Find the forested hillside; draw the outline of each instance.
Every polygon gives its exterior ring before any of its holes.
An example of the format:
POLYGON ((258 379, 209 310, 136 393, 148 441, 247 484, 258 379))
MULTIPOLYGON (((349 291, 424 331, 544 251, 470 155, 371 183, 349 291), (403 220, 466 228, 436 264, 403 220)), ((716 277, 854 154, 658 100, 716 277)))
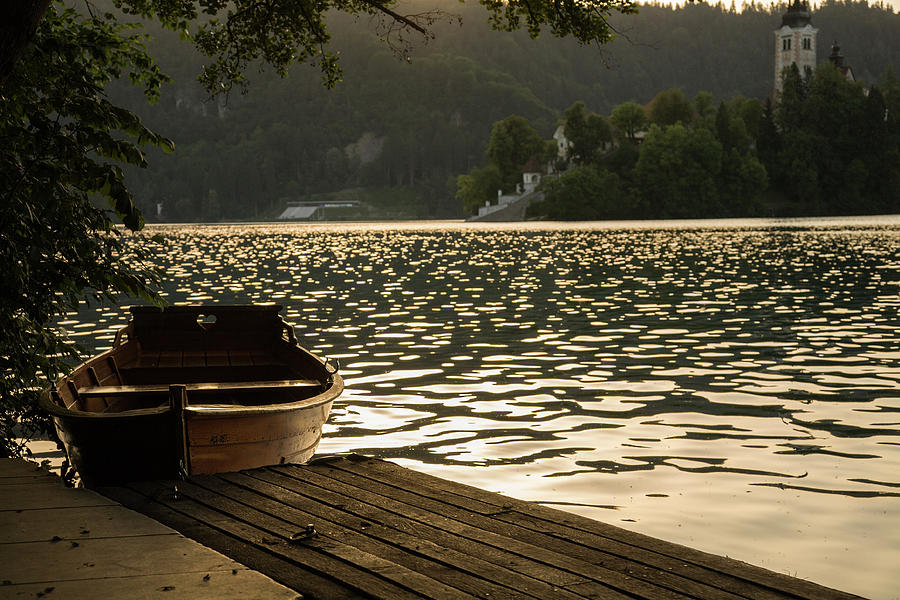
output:
MULTIPOLYGON (((174 80, 158 105, 148 108, 124 86, 114 94, 142 114, 148 125, 177 142, 175 154, 152 156, 150 169, 130 174, 134 193, 152 222, 159 202, 167 220, 272 219, 288 203, 352 188, 357 198, 396 196, 405 202, 392 208, 367 202, 353 217, 451 217, 463 214, 455 195, 456 176, 486 162, 484 153, 493 123, 513 114, 525 117, 545 139, 550 137, 565 108, 580 100, 603 115, 627 100, 646 105, 659 91, 679 87, 689 99, 702 90, 712 93, 715 103, 738 95, 762 99, 772 90, 774 38, 784 7, 750 7, 739 13, 722 5, 690 4, 680 9, 646 4, 637 16, 619 16, 614 23, 621 36, 602 50, 544 36, 534 42, 524 33, 492 33, 479 6, 452 2, 446 8, 462 16, 462 25, 450 23, 437 27, 437 39, 413 49, 408 61, 381 48, 366 22, 336 17, 329 23, 345 70, 345 80, 333 91, 322 88, 316 69, 297 66, 284 81, 271 73, 251 73, 249 94, 209 100, 194 79, 202 62, 177 36, 153 31, 157 39, 151 50, 174 80)), ((858 79, 874 81, 900 56, 900 14, 879 5, 828 2, 813 9, 813 25, 818 28, 818 60, 826 60, 835 39, 858 79)))

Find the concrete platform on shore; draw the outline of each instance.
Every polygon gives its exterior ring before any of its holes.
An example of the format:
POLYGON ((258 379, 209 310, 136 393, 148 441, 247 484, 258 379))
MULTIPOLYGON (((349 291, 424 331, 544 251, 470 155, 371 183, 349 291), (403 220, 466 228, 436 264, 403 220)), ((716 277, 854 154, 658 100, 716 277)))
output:
POLYGON ((61 599, 98 598, 223 600, 253 598, 295 600, 298 593, 247 567, 186 537, 148 517, 128 509, 108 498, 89 490, 65 488, 58 477, 32 463, 21 460, 3 459, 0 463, 0 599, 24 598, 61 599))

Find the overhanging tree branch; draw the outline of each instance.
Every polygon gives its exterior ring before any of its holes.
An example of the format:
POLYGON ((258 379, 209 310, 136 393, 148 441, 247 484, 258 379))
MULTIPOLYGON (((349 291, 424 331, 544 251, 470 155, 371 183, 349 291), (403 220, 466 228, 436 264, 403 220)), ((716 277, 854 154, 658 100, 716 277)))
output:
POLYGON ((51 0, 10 0, 0 3, 0 87, 4 84, 12 71, 14 66, 20 59, 27 45, 34 38, 37 28, 48 8, 51 0))
POLYGON ((423 27, 407 16, 402 15, 390 9, 382 3, 371 0, 361 0, 361 2, 378 11, 383 13, 391 18, 395 21, 417 31, 426 37, 430 37, 431 33, 423 27))

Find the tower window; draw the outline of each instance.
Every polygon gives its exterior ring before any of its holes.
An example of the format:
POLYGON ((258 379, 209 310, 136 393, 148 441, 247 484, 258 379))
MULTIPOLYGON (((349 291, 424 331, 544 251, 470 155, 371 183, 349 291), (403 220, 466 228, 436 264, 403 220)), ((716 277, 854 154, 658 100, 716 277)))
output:
POLYGON ((791 39, 789 38, 783 38, 782 41, 782 49, 783 51, 787 51, 791 50, 791 39))
POLYGON ((810 50, 812 46, 811 42, 811 38, 803 38, 802 43, 802 48, 805 50, 810 50))

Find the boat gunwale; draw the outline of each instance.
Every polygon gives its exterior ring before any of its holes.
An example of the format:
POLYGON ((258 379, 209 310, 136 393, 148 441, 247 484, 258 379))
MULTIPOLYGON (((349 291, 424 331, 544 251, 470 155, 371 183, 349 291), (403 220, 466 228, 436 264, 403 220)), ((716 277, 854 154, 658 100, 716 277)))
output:
MULTIPOLYGON (((266 404, 251 406, 220 404, 188 404, 183 411, 201 418, 214 418, 248 416, 262 416, 315 408, 329 402, 333 402, 343 389, 343 383, 337 375, 332 386, 322 393, 312 397, 292 402, 266 404)), ((117 412, 102 412, 75 410, 61 406, 50 398, 51 389, 42 391, 40 405, 53 416, 65 418, 88 419, 123 419, 132 417, 162 414, 172 410, 168 402, 155 407, 133 409, 117 412)))
MULTIPOLYGON (((270 415, 314 408, 335 400, 344 389, 343 378, 336 372, 329 375, 329 380, 321 382, 326 388, 323 392, 311 397, 293 401, 248 406, 242 405, 198 403, 185 406, 184 411, 202 419, 233 417, 270 415)), ((140 342, 129 337, 128 341, 118 344, 90 357, 76 367, 68 374, 42 390, 39 399, 39 406, 54 417, 73 419, 122 419, 163 414, 172 411, 168 401, 155 407, 138 408, 115 412, 101 412, 72 409, 58 403, 52 396, 52 392, 59 391, 61 386, 97 362, 119 353, 126 344, 140 342)), ((296 351, 314 360, 324 367, 324 361, 295 342, 288 342, 288 351, 296 351)), ((117 332, 116 340, 129 329, 133 330, 131 322, 117 332)), ((288 385, 283 389, 290 389, 288 385)))
POLYGON ((56 387, 55 385, 42 391, 39 400, 39 406, 53 417, 57 417, 69 419, 122 419, 163 414, 172 410, 167 402, 156 407, 149 407, 109 413, 104 413, 93 411, 73 410, 60 405, 51 398, 51 393, 56 387))

